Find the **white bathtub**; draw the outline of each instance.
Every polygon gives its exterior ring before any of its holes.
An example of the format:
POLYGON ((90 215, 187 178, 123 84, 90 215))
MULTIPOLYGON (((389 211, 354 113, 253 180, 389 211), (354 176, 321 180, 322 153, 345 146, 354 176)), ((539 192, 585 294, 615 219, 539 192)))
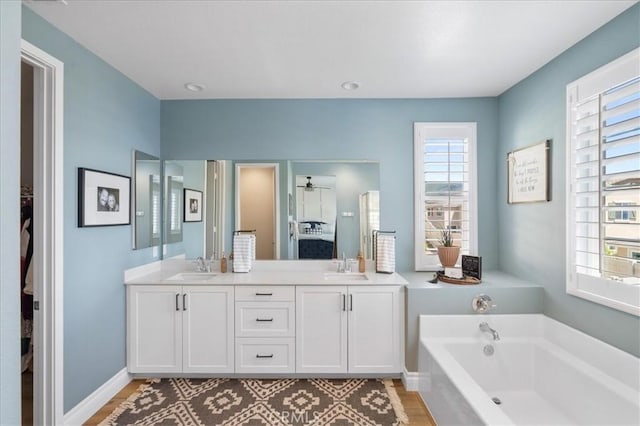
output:
POLYGON ((419 378, 419 392, 439 426, 454 425, 633 425, 640 426, 640 359, 540 314, 527 315, 420 315, 419 378), (500 334, 500 340, 493 341, 490 334, 479 330, 479 325, 484 320, 500 334), (494 355, 486 355, 483 348, 487 345, 493 345, 494 355), (501 403, 497 405, 491 398, 498 398, 501 403))

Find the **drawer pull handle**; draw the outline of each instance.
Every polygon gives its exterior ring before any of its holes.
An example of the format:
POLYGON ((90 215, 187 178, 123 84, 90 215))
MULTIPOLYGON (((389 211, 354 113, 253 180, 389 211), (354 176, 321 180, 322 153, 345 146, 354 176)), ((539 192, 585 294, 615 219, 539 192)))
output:
POLYGON ((256 318, 256 321, 259 322, 272 322, 273 320, 273 318, 256 318))
POLYGON ((181 310, 179 308, 179 298, 180 294, 178 294, 180 293, 176 294, 175 299, 175 310, 177 311, 181 310))
POLYGON ((256 292, 255 295, 258 296, 271 296, 274 294, 272 293, 262 293, 256 292))
POLYGON ((256 358, 273 358, 274 355, 273 354, 265 355, 256 354, 256 358))
POLYGON ((183 311, 186 311, 187 310, 186 299, 186 295, 187 297, 186 293, 184 294, 183 295, 183 311))

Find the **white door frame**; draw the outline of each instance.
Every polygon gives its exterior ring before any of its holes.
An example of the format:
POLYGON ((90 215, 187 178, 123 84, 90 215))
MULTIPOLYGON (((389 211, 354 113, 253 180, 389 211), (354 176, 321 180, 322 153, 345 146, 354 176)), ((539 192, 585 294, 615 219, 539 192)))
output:
POLYGON ((240 183, 239 176, 241 168, 274 168, 274 181, 275 207, 274 211, 275 225, 275 254, 274 259, 279 260, 280 258, 280 212, 279 163, 236 163, 235 168, 235 224, 236 230, 241 230, 242 228, 240 212, 240 183))
POLYGON ((33 416, 34 424, 62 424, 64 411, 63 400, 63 203, 63 122, 64 63, 22 39, 21 44, 21 60, 34 68, 34 199, 33 212, 35 244, 32 261, 34 269, 34 300, 39 302, 39 310, 34 310, 34 381, 33 416))

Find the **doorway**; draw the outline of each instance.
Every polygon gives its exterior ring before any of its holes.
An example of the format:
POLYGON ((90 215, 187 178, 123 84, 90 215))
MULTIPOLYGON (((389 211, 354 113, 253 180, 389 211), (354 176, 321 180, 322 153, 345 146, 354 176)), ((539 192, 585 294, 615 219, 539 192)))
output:
POLYGON ((279 191, 277 183, 279 179, 279 165, 275 163, 236 163, 236 230, 255 230, 256 238, 256 260, 270 260, 279 259, 280 246, 279 231, 279 191))
MULTIPOLYGON (((21 62, 31 69, 33 76, 31 86, 33 90, 32 105, 33 124, 29 133, 33 135, 32 143, 32 201, 32 255, 31 259, 33 304, 33 331, 30 338, 33 343, 32 424, 63 424, 63 324, 62 319, 63 238, 63 116, 64 70, 63 63, 40 49, 23 40, 21 44, 21 62)), ((20 158, 14 160, 19 163, 20 158)))

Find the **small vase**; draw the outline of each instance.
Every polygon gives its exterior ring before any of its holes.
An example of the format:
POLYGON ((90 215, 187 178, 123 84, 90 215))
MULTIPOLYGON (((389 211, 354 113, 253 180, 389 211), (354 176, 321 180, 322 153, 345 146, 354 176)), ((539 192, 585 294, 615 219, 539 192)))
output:
POLYGON ((456 263, 459 256, 460 248, 456 246, 448 247, 441 246, 437 248, 438 252, 438 256, 441 263, 443 267, 453 267, 456 263))

